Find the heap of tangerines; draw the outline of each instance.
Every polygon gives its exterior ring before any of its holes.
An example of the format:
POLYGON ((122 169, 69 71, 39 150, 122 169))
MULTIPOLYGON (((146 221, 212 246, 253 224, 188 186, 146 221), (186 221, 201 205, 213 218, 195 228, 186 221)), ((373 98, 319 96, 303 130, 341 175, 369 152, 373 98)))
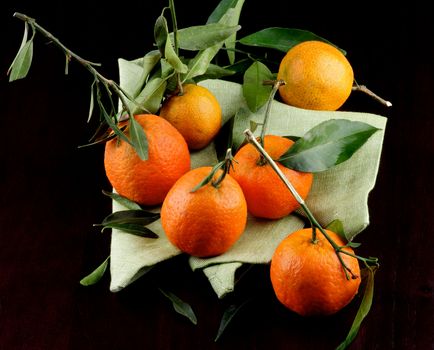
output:
MULTIPOLYGON (((167 98, 163 103, 158 116, 150 114, 135 115, 135 119, 143 129, 149 141, 148 160, 142 160, 131 145, 122 140, 114 139, 105 144, 105 168, 108 179, 119 194, 144 206, 161 205, 161 222, 168 239, 183 252, 200 257, 209 257, 224 253, 239 239, 245 228, 248 212, 255 217, 270 219, 279 219, 299 208, 298 202, 259 152, 250 144, 242 145, 233 158, 229 155, 220 168, 203 167, 190 170, 190 151, 206 147, 215 137, 221 126, 221 109, 217 100, 208 89, 194 84, 186 84, 181 91, 167 98)), ((304 229, 290 234, 278 247, 272 259, 271 268, 271 281, 278 299, 288 308, 302 315, 335 313, 349 303, 357 292, 360 283, 358 259, 344 255, 344 262, 352 272, 354 278, 347 279, 344 269, 333 248, 321 234, 313 242, 311 229, 304 229), (309 299, 304 297, 305 291, 314 290, 309 299)), ((277 78, 286 82, 278 88, 283 102, 301 108, 323 110, 336 110, 343 104, 350 94, 353 83, 353 72, 351 66, 343 54, 333 46, 319 41, 306 41, 291 48, 281 62, 277 78)), ((292 170, 278 163, 280 169, 303 199, 308 196, 313 180, 313 174, 292 170)), ((266 152, 274 159, 278 159, 292 146, 293 141, 280 136, 266 135, 262 141, 266 152)), ((345 245, 337 234, 329 231, 329 235, 340 245, 345 245)))

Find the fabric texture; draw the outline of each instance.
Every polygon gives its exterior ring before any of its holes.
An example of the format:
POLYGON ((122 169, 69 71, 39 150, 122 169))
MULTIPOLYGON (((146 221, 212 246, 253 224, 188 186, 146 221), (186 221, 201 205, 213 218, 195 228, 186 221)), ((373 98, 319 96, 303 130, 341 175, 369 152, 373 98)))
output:
MULTIPOLYGON (((310 129, 321 122, 331 119, 344 119, 364 122, 380 129, 347 161, 328 170, 314 175, 314 182, 306 203, 322 226, 336 219, 343 221, 346 233, 352 238, 365 229, 369 223, 368 198, 369 193, 374 187, 378 171, 385 128, 387 119, 381 116, 367 113, 317 111, 305 110, 293 107, 274 101, 272 107, 267 134, 302 136, 310 129)), ((188 260, 192 270, 202 269, 219 298, 234 290, 235 273, 243 263, 256 264, 265 264, 269 262, 275 249, 282 239, 291 233, 303 227, 303 220, 293 214, 279 220, 262 220, 249 216, 246 230, 236 244, 226 253, 216 257, 204 259, 192 257, 188 260)), ((173 247, 167 239, 159 221, 148 226, 161 237, 156 239, 138 237, 113 230, 111 246, 111 280, 110 291, 117 292, 137 279, 155 264, 181 253, 177 248, 173 247)), ((222 107, 223 123, 234 116, 240 108, 247 108, 240 84, 219 80, 207 80, 200 83, 214 94, 222 107)), ((217 159, 213 143, 204 150, 192 154, 192 168, 205 165, 210 166, 214 165, 217 159)), ((258 123, 262 121, 265 111, 264 107, 253 115, 253 120, 258 123)), ((120 206, 114 202, 113 211, 121 210, 120 206)), ((256 134, 261 131, 259 126, 256 134)))

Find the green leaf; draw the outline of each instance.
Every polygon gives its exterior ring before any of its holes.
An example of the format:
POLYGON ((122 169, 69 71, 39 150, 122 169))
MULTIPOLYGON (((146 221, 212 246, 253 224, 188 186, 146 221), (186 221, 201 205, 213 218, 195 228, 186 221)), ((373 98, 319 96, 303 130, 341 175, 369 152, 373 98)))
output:
POLYGON ((112 229, 116 229, 126 233, 135 235, 140 237, 149 238, 154 238, 152 239, 159 238, 157 234, 148 228, 142 225, 133 223, 111 223, 113 224, 108 224, 104 225, 103 230, 101 231, 103 231, 108 228, 112 229))
POLYGON ((357 248, 361 246, 361 243, 351 242, 349 242, 345 245, 352 248, 357 248))
POLYGON ((163 289, 159 288, 160 292, 167 298, 172 302, 172 305, 175 311, 180 314, 186 317, 195 325, 197 324, 197 319, 195 314, 190 305, 182 300, 174 294, 170 292, 162 290, 163 289))
POLYGON ((374 292, 374 279, 376 268, 366 268, 367 272, 368 272, 366 285, 362 301, 359 308, 349 332, 346 338, 335 350, 343 350, 347 348, 352 342, 355 338, 360 328, 362 322, 369 312, 372 304, 374 292))
POLYGON ((107 196, 114 200, 121 205, 131 210, 142 210, 140 206, 136 203, 123 196, 119 195, 118 193, 110 192, 103 190, 102 193, 107 196))
MULTIPOLYGON (((198 50, 203 50, 222 42, 241 28, 239 25, 233 25, 229 26, 221 23, 211 23, 213 24, 201 25, 180 29, 178 32, 179 47, 182 49, 195 51, 198 50)), ((171 40, 173 40, 173 32, 171 35, 171 40)))
POLYGON ((225 311, 222 317, 218 331, 214 341, 217 342, 220 338, 229 324, 237 313, 239 312, 241 308, 245 306, 251 299, 249 299, 238 305, 230 305, 225 311))
POLYGON ((225 163, 225 161, 220 161, 222 162, 217 163, 211 170, 209 174, 197 185, 190 191, 191 193, 195 192, 204 186, 211 182, 215 174, 225 163))
POLYGON ((33 40, 31 39, 24 44, 24 45, 19 51, 12 65, 9 78, 9 82, 24 78, 27 75, 31 65, 33 54, 33 40))
POLYGON ((101 224, 102 226, 106 226, 116 224, 132 224, 147 225, 159 219, 161 214, 157 213, 154 213, 142 210, 122 210, 124 211, 119 211, 112 213, 105 218, 101 224))
POLYGON ((8 69, 7 74, 8 76, 15 63, 19 55, 19 53, 23 48, 25 45, 27 41, 29 28, 28 22, 24 22, 24 31, 22 41, 18 50, 17 54, 11 64, 9 68, 8 69))
POLYGON ((242 144, 243 144, 245 140, 245 136, 243 132, 248 128, 251 128, 250 119, 252 117, 252 113, 248 108, 240 107, 235 116, 234 119, 232 131, 232 147, 235 153, 242 144))
POLYGON ((147 160, 148 156, 148 141, 145 133, 141 125, 133 118, 129 118, 129 134, 133 145, 139 157, 143 160, 147 160))
POLYGON ((236 72, 219 66, 214 64, 210 64, 204 74, 193 79, 197 82, 208 79, 219 79, 226 76, 230 76, 234 74, 236 72))
MULTIPOLYGON (((312 40, 325 42, 336 47, 336 46, 327 40, 311 32, 304 30, 289 28, 270 27, 259 31, 249 35, 239 40, 240 43, 246 45, 276 49, 285 53, 294 46, 305 41, 312 41, 312 40)), ((345 56, 346 52, 341 49, 340 50, 345 56)))
MULTIPOLYGON (((236 37, 237 33, 233 33, 230 37, 226 39, 224 44, 227 49, 227 53, 230 64, 233 64, 235 61, 235 51, 236 37)), ((232 18, 231 19, 229 23, 231 25, 238 25, 239 23, 239 19, 244 2, 244 0, 238 0, 234 7, 233 6, 234 11, 234 15, 230 17, 232 18)))
POLYGON ((132 143, 119 128, 113 120, 113 119, 107 112, 101 100, 100 92, 98 86, 97 88, 97 92, 98 90, 97 97, 97 101, 100 111, 103 116, 104 119, 108 125, 119 138, 134 147, 132 143))
POLYGON ((99 266, 92 272, 88 275, 82 279, 80 280, 80 284, 84 286, 88 286, 96 284, 103 276, 107 268, 109 259, 110 259, 110 256, 105 259, 103 263, 99 266))
POLYGON ((95 88, 96 80, 94 80, 91 86, 90 102, 89 107, 88 119, 87 122, 89 123, 91 119, 93 113, 94 107, 94 100, 95 88))
MULTIPOLYGON (((119 57, 118 61, 120 80, 120 85, 125 92, 133 98, 137 97, 142 89, 145 82, 153 68, 157 65, 161 57, 160 51, 154 50, 147 53, 144 57, 134 60, 130 61, 120 58, 119 57)), ((133 104, 130 104, 130 108, 134 109, 133 104)))
POLYGON ((158 17, 154 26, 154 38, 157 46, 162 56, 165 52, 165 47, 168 34, 168 26, 167 21, 164 16, 162 16, 162 15, 158 17))
POLYGON ((213 23, 220 21, 223 16, 228 12, 228 10, 235 7, 238 1, 239 0, 221 0, 220 2, 210 15, 206 23, 208 24, 213 23))
POLYGON ((321 123, 311 129, 290 148, 279 160, 286 167, 300 171, 307 172, 318 172, 326 170, 347 160, 379 129, 362 122, 339 119, 332 119, 321 123))
POLYGON ((159 110, 162 98, 163 98, 165 90, 167 85, 168 76, 165 80, 159 77, 155 77, 146 84, 144 88, 141 92, 136 99, 137 106, 134 110, 135 112, 139 111, 141 107, 150 112, 155 114, 159 110))
POLYGON ((176 53, 171 42, 170 37, 171 36, 168 36, 166 41, 165 48, 165 57, 167 61, 177 72, 185 74, 188 70, 188 67, 183 63, 182 62, 176 53))
POLYGON ((251 111, 255 112, 266 103, 270 95, 272 89, 272 85, 263 85, 263 80, 272 80, 273 76, 270 70, 262 62, 256 61, 247 69, 244 75, 243 86, 243 94, 246 100, 248 106, 251 111))
POLYGON ((340 219, 335 219, 326 226, 326 229, 331 231, 339 235, 345 241, 347 241, 347 238, 344 229, 342 221, 338 220, 340 219))
MULTIPOLYGON (((188 72, 182 79, 183 83, 188 80, 201 75, 205 74, 212 60, 221 48, 223 43, 219 43, 199 52, 188 64, 188 72)), ((219 23, 228 25, 227 24, 231 22, 233 16, 237 15, 236 14, 234 9, 231 8, 220 18, 219 23)))
POLYGON ((236 73, 244 73, 251 65, 252 60, 248 58, 246 58, 234 63, 234 64, 223 67, 226 69, 232 71, 236 73))

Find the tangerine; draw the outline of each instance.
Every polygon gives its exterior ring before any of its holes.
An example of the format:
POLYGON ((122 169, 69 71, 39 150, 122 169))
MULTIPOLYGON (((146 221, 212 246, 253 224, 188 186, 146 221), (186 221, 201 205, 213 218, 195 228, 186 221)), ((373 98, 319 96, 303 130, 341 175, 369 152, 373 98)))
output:
POLYGON ((329 44, 318 41, 305 41, 291 48, 284 57, 279 65, 278 78, 284 80, 286 84, 279 88, 279 92, 282 99, 286 104, 306 109, 321 110, 338 110, 351 94, 354 78, 353 70, 347 59, 340 50, 329 44))
POLYGON ((187 84, 183 86, 183 94, 170 97, 163 105, 160 111, 160 116, 166 119, 183 135, 190 149, 195 150, 203 148, 209 144, 216 135, 220 129, 222 121, 222 115, 221 108, 216 98, 209 90, 204 87, 193 84, 187 84))
POLYGON ((181 134, 169 123, 159 116, 148 114, 134 116, 136 120, 143 128, 148 140, 148 159, 144 161, 137 154, 134 148, 123 140, 113 139, 106 143, 105 150, 104 163, 106 174, 113 188, 121 195, 142 205, 154 205, 161 204, 169 190, 176 181, 180 177, 190 169, 190 156, 187 145, 181 134))
MULTIPOLYGON (((191 170, 180 178, 171 189, 164 200, 161 211, 161 220, 162 226, 170 242, 176 246, 182 251, 191 255, 201 257, 215 256, 226 252, 238 239, 244 231, 247 219, 247 206, 242 190, 238 184, 230 175, 226 174, 222 182, 216 187, 210 182, 196 191, 192 191, 211 171, 212 167, 202 167, 191 170)), ((215 175, 221 174, 221 169, 215 175)))
MULTIPOLYGON (((246 198, 248 209, 251 214, 257 217, 276 219, 284 217, 299 207, 298 203, 289 190, 274 171, 268 163, 263 163, 260 153, 251 144, 247 144, 239 149, 234 158, 233 169, 232 175, 240 185, 246 198)), ((289 169, 277 162, 278 167, 292 184, 303 199, 307 197, 313 181, 313 175, 310 173, 301 172, 289 169)), ((264 137, 264 147, 267 152, 273 159, 277 159, 287 151, 293 145, 293 141, 283 137, 272 135, 268 135, 264 137)))
MULTIPOLYGON (((273 255, 271 262, 270 275, 273 288, 277 298, 287 308, 303 316, 328 315, 335 313, 347 305, 357 293, 361 281, 359 264, 356 258, 341 253, 342 259, 356 277, 347 279, 344 269, 338 258, 334 249, 318 229, 316 242, 312 242, 312 228, 298 230, 286 237, 279 245, 273 255)), ((342 240, 335 232, 326 230, 331 239, 341 246, 345 245, 342 240)), ((342 249, 353 254, 355 253, 349 246, 342 249)))

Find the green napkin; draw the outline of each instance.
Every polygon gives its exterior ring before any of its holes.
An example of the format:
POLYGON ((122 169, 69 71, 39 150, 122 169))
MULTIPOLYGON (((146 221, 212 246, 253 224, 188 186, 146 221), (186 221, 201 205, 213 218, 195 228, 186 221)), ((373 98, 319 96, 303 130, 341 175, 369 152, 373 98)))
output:
MULTIPOLYGON (((313 186, 306 203, 321 224, 325 225, 335 219, 339 219, 344 223, 345 231, 353 237, 369 225, 368 196, 375 184, 380 158, 385 127, 387 119, 381 116, 365 113, 312 111, 295 108, 275 101, 272 108, 268 129, 268 134, 301 136, 314 126, 328 119, 344 119, 362 121, 380 129, 347 161, 322 173, 315 174, 313 186)), ((246 229, 239 241, 226 253, 216 257, 205 259, 190 257, 189 262, 192 270, 202 269, 219 299, 234 289, 235 272, 243 263, 264 264, 270 261, 275 248, 284 237, 303 226, 303 222, 295 216, 291 215, 279 220, 260 220, 249 216, 246 229)), ((181 253, 178 249, 172 246, 165 236, 159 220, 150 226, 161 237, 157 239, 141 238, 113 230, 111 246, 111 282, 110 289, 115 292, 120 290, 141 276, 153 265, 181 253)), ((224 122, 233 117, 240 107, 247 108, 240 84, 218 80, 207 80, 200 83, 215 95, 221 105, 224 122)), ((192 153, 192 167, 216 164, 215 148, 211 145, 203 151, 192 153)), ((261 123, 264 113, 264 107, 254 115, 254 120, 261 123)), ((122 209, 115 203, 113 209, 115 211, 122 209)))

